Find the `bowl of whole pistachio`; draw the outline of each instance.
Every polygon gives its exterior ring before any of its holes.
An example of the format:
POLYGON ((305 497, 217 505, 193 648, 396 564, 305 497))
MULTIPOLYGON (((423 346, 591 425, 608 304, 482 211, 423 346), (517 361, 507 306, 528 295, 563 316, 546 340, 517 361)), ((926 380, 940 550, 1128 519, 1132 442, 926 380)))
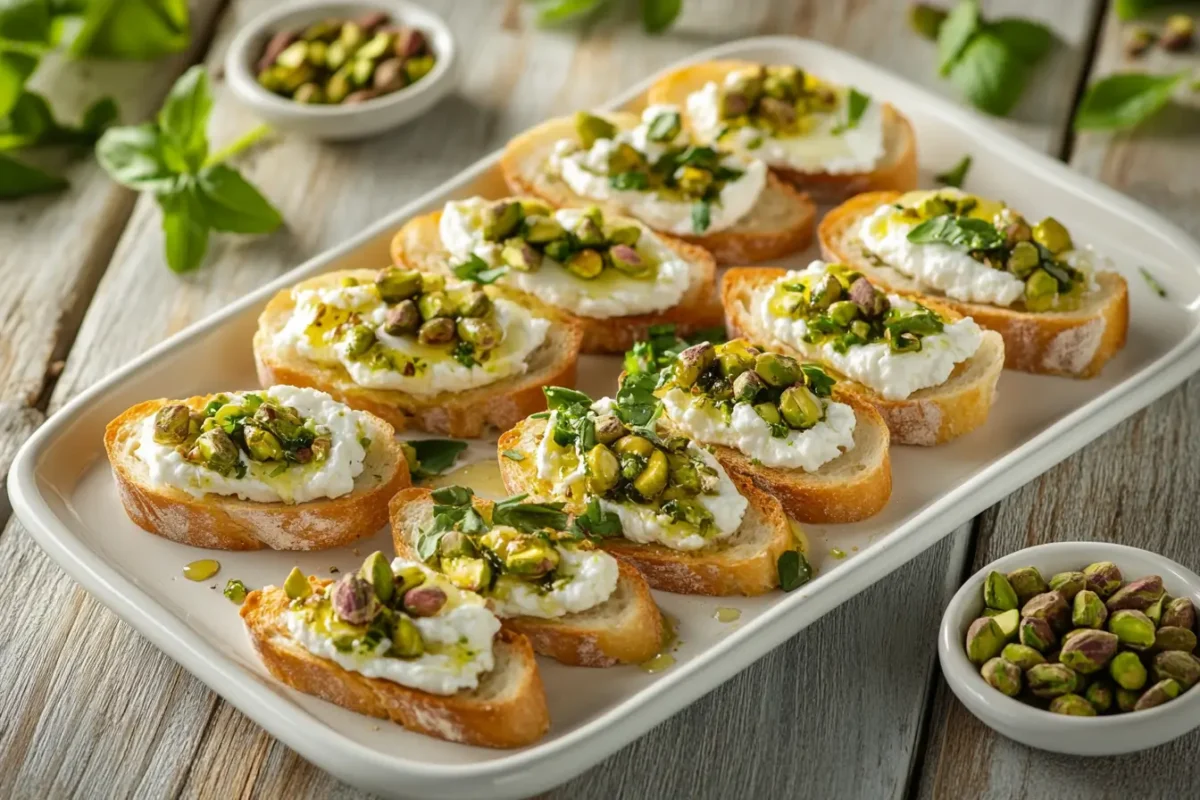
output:
POLYGON ((990 563, 965 582, 945 610, 939 636, 939 658, 945 678, 955 695, 975 716, 1002 735, 1032 747, 1066 754, 1098 756, 1134 752, 1162 744, 1200 726, 1200 658, 1197 654, 1197 606, 1200 602, 1200 576, 1163 556, 1133 547, 1095 542, 1065 542, 1027 548, 990 563))
POLYGON ((447 25, 436 15, 421 6, 401 0, 376 0, 372 2, 325 2, 286 4, 260 15, 241 28, 226 54, 225 71, 229 85, 239 99, 274 127, 322 139, 347 140, 371 136, 404 123, 425 112, 454 88, 457 77, 455 43, 447 25))

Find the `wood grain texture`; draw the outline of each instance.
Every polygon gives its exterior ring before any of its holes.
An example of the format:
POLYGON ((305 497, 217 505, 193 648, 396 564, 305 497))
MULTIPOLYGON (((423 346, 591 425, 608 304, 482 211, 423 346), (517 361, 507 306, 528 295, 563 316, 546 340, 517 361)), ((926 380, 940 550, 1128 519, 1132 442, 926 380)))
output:
MULTIPOLYGON (((112 182, 88 152, 61 162, 62 173, 71 183, 65 191, 0 204, 0 286, 0 386, 5 387, 0 404, 0 478, 4 478, 17 448, 42 421, 46 395, 73 341, 86 308, 134 206, 135 194, 112 182)), ((72 116, 101 96, 111 95, 119 104, 122 123, 140 122, 156 110, 175 77, 197 58, 208 39, 220 0, 201 0, 192 4, 193 45, 191 51, 159 62, 72 62, 55 55, 45 57, 30 82, 30 88, 49 98, 56 113, 67 122, 77 122, 72 116)), ((7 506, 0 502, 0 524, 7 520, 7 506)))
MULTIPOLYGON (((243 158, 238 165, 283 211, 288 227, 269 238, 215 238, 205 268, 181 280, 163 267, 157 208, 139 199, 102 279, 98 279, 117 235, 90 257, 102 262, 92 275, 99 285, 49 404, 52 409, 170 334, 365 226, 368 222, 435 185, 536 121, 601 101, 669 62, 724 39, 757 33, 795 33, 832 42, 945 93, 953 89, 933 79, 932 46, 905 34, 904 3, 894 1, 754 0, 737 4, 748 23, 730 23, 725 2, 689 0, 677 33, 649 39, 636 27, 607 20, 587 25, 581 35, 534 30, 529 6, 517 0, 492 3, 434 2, 467 47, 462 90, 433 117, 374 141, 329 147, 290 137, 243 158)), ((881 797, 902 795, 920 737, 939 611, 960 577, 967 535, 962 531, 832 614, 693 707, 551 796, 645 796, 738 797, 750 786, 756 796, 881 797)), ((0 618, 25 621, 0 643, 0 795, 355 796, 352 790, 305 762, 222 701, 75 587, 12 521, 0 541, 0 579, 10 588, 0 599, 0 618)), ((1098 0, 1057 4, 1011 0, 987 4, 992 14, 1018 13, 1047 19, 1070 46, 1055 57, 1052 76, 1024 101, 1011 131, 1041 149, 1056 153, 1064 142, 1066 106, 1076 84, 1098 0)), ((218 147, 254 123, 219 89, 210 135, 218 147)), ((208 63, 217 64, 235 27, 272 1, 236 2, 223 20, 208 63)))
MULTIPOLYGON (((1196 376, 982 515, 972 571, 1001 556, 1027 546, 1055 541, 1088 540, 1119 542, 1161 553, 1195 570, 1200 569, 1200 550, 1196 546, 1200 512, 1195 493, 1200 481, 1200 378, 1196 376)), ((927 753, 916 794, 924 798, 1054 797, 1058 800, 1189 794, 1200 780, 1200 731, 1153 750, 1117 758, 1091 759, 1069 757, 1030 749, 999 736, 977 720, 957 701, 939 676, 927 753)), ((1131 133, 1085 133, 1076 140, 1070 162, 1076 168, 1151 206, 1195 235, 1200 235, 1200 148, 1195 141, 1200 125, 1200 104, 1182 97, 1180 103, 1131 133)), ((1119 70, 1142 69, 1169 72, 1200 66, 1200 54, 1170 56, 1159 51, 1133 65, 1121 52, 1123 25, 1110 14, 1104 25, 1091 79, 1119 70)))

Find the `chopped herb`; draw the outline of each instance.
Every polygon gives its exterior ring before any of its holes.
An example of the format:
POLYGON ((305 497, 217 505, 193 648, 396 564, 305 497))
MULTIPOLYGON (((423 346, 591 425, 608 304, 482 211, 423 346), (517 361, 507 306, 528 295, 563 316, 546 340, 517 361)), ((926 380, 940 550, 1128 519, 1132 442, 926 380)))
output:
POLYGON ((550 415, 550 411, 546 411, 542 412, 538 412, 530 415, 529 418, 532 419, 537 419, 539 420, 548 419, 550 415))
POLYGON ((429 530, 421 531, 418 535, 416 544, 416 548, 418 556, 422 561, 428 561, 437 552, 441 539, 449 529, 439 529, 437 517, 435 520, 435 526, 429 530))
POLYGON ((550 410, 556 410, 568 406, 582 404, 591 405, 593 401, 589 396, 581 392, 563 387, 549 386, 542 389, 547 401, 547 405, 550 410))
POLYGON ((657 417, 661 410, 661 403, 654 393, 658 383, 658 374, 653 372, 641 372, 627 375, 622 382, 615 399, 614 411, 617 417, 627 425, 640 426, 647 426, 657 417))
POLYGON ((623 530, 619 516, 615 513, 603 510, 600 505, 597 497, 591 497, 583 513, 575 516, 572 524, 571 531, 589 538, 602 538, 620 534, 623 530))
POLYGON ((506 499, 494 504, 492 518, 493 524, 510 526, 520 531, 530 533, 549 528, 555 530, 563 530, 567 528, 568 518, 562 502, 538 503, 523 502, 528 495, 521 494, 506 499))
POLYGON ((693 204, 691 215, 693 232, 697 234, 701 234, 708 230, 711 223, 711 203, 707 200, 701 200, 693 204))
POLYGON ((463 340, 459 340, 452 354, 452 356, 458 363, 467 368, 471 368, 481 363, 474 357, 475 351, 474 345, 463 340))
POLYGON ((754 466, 762 466, 763 462, 757 457, 751 457, 750 463, 754 466))
POLYGON ((871 100, 869 96, 851 87, 847 104, 847 119, 835 127, 832 132, 836 136, 848 130, 856 128, 871 100))
POLYGON ((645 191, 649 186, 649 179, 647 174, 640 172, 630 171, 613 174, 609 180, 611 188, 621 190, 645 191))
POLYGON ((812 578, 812 569, 804 554, 794 550, 789 550, 781 554, 777 562, 778 575, 781 589, 786 592, 790 592, 809 582, 812 578))
POLYGON ((359 439, 360 446, 365 450, 369 449, 372 440, 368 437, 364 436, 359 439))
POLYGON ((510 460, 518 462, 525 460, 525 456, 521 453, 512 449, 504 451, 502 455, 510 460))
POLYGON ((237 579, 229 579, 223 591, 224 596, 237 605, 241 605, 244 601, 247 594, 247 588, 241 580, 237 579))
POLYGON ((940 184, 956 188, 961 188, 972 162, 971 155, 965 155, 956 165, 946 172, 936 175, 935 178, 940 184))
POLYGON ((681 130, 681 118, 679 112, 666 112, 658 115, 652 120, 647 129, 647 137, 650 141, 659 142, 668 142, 674 139, 681 130))
POLYGON ((832 389, 836 382, 823 368, 813 364, 801 364, 801 370, 805 377, 809 388, 819 397, 827 397, 831 395, 832 389))
POLYGON ((468 280, 484 285, 493 283, 508 272, 507 267, 499 267, 489 268, 486 262, 476 254, 471 254, 467 261, 452 267, 453 273, 462 280, 468 280))
POLYGON ((268 475, 269 478, 275 478, 287 472, 289 466, 287 462, 285 461, 278 464, 268 475))
POLYGON ((1168 296, 1167 290, 1153 275, 1146 267, 1139 266, 1139 272, 1149 287, 1160 297, 1165 298, 1168 296))
POLYGON ((418 480, 442 474, 453 465, 457 458, 468 446, 466 441, 447 439, 412 440, 405 443, 416 453, 417 465, 410 464, 410 472, 413 478, 418 480))

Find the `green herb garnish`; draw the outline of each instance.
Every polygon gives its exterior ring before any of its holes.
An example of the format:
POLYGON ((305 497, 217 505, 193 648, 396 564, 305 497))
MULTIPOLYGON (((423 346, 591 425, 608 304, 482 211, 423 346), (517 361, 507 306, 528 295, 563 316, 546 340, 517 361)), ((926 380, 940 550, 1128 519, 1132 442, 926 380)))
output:
POLYGON ((411 448, 418 463, 409 465, 411 477, 416 480, 440 475, 453 466, 458 457, 468 446, 468 442, 452 439, 430 439, 409 441, 404 443, 411 448))
POLYGON ((1073 123, 1075 130, 1118 130, 1132 128, 1152 116, 1167 105, 1176 89, 1190 75, 1186 70, 1175 74, 1157 75, 1142 73, 1118 73, 1104 78, 1088 87, 1076 111, 1073 123))
POLYGON ((781 589, 786 592, 790 592, 809 582, 812 578, 812 569, 804 554, 794 550, 789 550, 781 554, 777 562, 778 575, 781 589))
POLYGON ((847 104, 847 119, 832 130, 833 135, 839 135, 846 131, 857 127, 871 100, 870 96, 863 93, 851 87, 847 104))
POLYGON ((452 270, 455 276, 463 280, 469 280, 482 285, 487 285, 493 283, 508 272, 508 267, 499 267, 489 268, 486 262, 473 252, 466 261, 453 267, 452 270))
POLYGON ((516 462, 525 461, 525 455, 513 449, 509 449, 502 452, 503 457, 516 462))
POLYGON ((707 231, 711 223, 711 203, 707 200, 700 200, 692 205, 691 217, 693 232, 697 234, 702 234, 707 231))
POLYGON ((970 155, 966 155, 953 167, 948 171, 936 175, 934 179, 943 185, 960 189, 972 164, 972 159, 970 155))
POLYGON ((922 244, 929 243, 939 243, 966 250, 987 250, 1000 247, 1005 244, 1005 236, 993 225, 983 220, 964 216, 943 215, 934 217, 919 224, 910 231, 907 238, 910 242, 922 244))
POLYGON ((1149 287, 1161 298, 1166 298, 1168 294, 1165 288, 1153 275, 1145 266, 1139 266, 1138 269, 1142 277, 1149 287))

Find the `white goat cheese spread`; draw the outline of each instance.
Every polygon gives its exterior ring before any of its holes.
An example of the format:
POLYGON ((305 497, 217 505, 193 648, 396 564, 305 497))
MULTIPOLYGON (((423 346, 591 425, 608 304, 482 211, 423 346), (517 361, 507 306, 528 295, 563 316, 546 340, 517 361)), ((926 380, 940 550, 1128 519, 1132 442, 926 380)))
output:
MULTIPOLYGON (((650 231, 643 228, 636 249, 658 262, 653 278, 637 278, 609 268, 597 278, 589 280, 575 276, 549 257, 545 258, 539 268, 530 272, 509 270, 498 282, 532 295, 549 305, 591 318, 608 318, 654 312, 677 305, 687 291, 691 281, 691 266, 650 231)), ((446 204, 440 222, 440 233, 443 245, 454 261, 464 261, 474 254, 491 267, 500 265, 501 243, 487 241, 482 234, 482 214, 492 202, 478 197, 446 204)), ((582 209, 561 209, 554 212, 555 220, 572 231, 582 218, 582 209)))
MULTIPOLYGON (((658 142, 649 139, 649 126, 662 113, 680 113, 678 108, 668 105, 652 105, 643 112, 641 124, 631 130, 618 132, 614 138, 597 139, 589 149, 579 149, 575 140, 565 139, 558 142, 548 164, 551 171, 559 175, 576 194, 588 198, 615 204, 653 228, 679 235, 695 235, 692 218, 693 201, 660 196, 657 192, 614 188, 610 183, 609 158, 620 144, 629 144, 642 153, 653 163, 688 134, 682 128, 674 140, 658 142)), ((740 176, 725 183, 710 210, 709 224, 704 234, 729 229, 750 212, 766 185, 768 168, 761 159, 727 153, 720 165, 743 172, 740 176)))
POLYGON ((805 430, 789 430, 784 437, 773 437, 770 427, 748 403, 736 403, 728 416, 710 403, 676 387, 669 390, 662 398, 666 415, 680 432, 699 442, 731 447, 769 467, 799 469, 812 473, 853 447, 856 421, 853 409, 848 405, 826 399, 821 400, 824 417, 812 427, 805 430))
POLYGON ((443 610, 432 617, 412 617, 424 643, 425 653, 415 658, 406 659, 384 656, 392 643, 385 636, 372 652, 363 653, 339 651, 331 638, 309 624, 303 611, 291 610, 285 612, 285 623, 291 637, 304 648, 315 655, 332 660, 343 668, 373 678, 382 678, 404 686, 440 695, 477 688, 480 676, 494 668, 493 638, 501 627, 499 619, 488 609, 483 599, 477 595, 459 590, 423 565, 397 558, 392 565, 394 573, 404 567, 419 566, 426 573, 427 581, 434 581, 447 593, 448 601, 443 610))
MULTIPOLYGON (((832 342, 816 344, 803 340, 809 329, 805 320, 775 315, 768 307, 774 284, 753 294, 751 312, 772 339, 798 351, 806 358, 822 361, 851 379, 876 391, 888 400, 902 400, 921 389, 941 384, 949 377, 957 364, 970 358, 982 344, 982 331, 973 319, 965 318, 945 323, 943 332, 922 337, 920 351, 894 353, 886 342, 850 346, 844 353, 838 353, 832 342)), ((815 260, 806 270, 789 272, 782 280, 794 281, 806 276, 825 275, 827 264, 815 260)), ((897 295, 887 295, 893 309, 912 310, 916 304, 897 295)))
MULTIPOLYGON (((871 99, 855 127, 837 131, 846 118, 846 93, 840 92, 838 107, 829 112, 812 112, 813 127, 804 134, 779 138, 752 125, 741 127, 721 141, 738 151, 746 153, 764 161, 771 167, 785 167, 804 172, 818 172, 837 174, 871 171, 885 155, 883 105, 871 99)), ((701 89, 688 96, 687 107, 690 122, 698 137, 707 141, 715 140, 725 126, 720 113, 720 86, 710 81, 701 89)), ((726 75, 726 86, 737 83, 737 72, 726 75)))
POLYGON ((543 345, 550 327, 550 321, 534 315, 517 303, 503 299, 494 300, 495 318, 504 333, 501 343, 489 352, 483 362, 467 366, 456 360, 447 346, 422 345, 415 336, 391 336, 383 330, 389 309, 372 283, 353 286, 334 286, 294 290, 295 307, 287 323, 276 335, 276 345, 293 349, 305 358, 322 365, 339 365, 347 371, 355 384, 372 389, 394 389, 421 396, 429 396, 444 392, 460 392, 494 383, 504 378, 527 372, 529 357, 543 345), (321 330, 312 327, 315 320, 330 309, 359 314, 362 323, 372 327, 379 342, 389 350, 398 364, 413 364, 412 374, 405 374, 408 370, 380 368, 364 360, 351 358, 346 351, 345 345, 329 341, 321 330))
MULTIPOLYGON (((246 468, 245 476, 224 475, 201 465, 187 461, 175 446, 160 444, 154 440, 155 415, 151 414, 142 421, 140 434, 136 441, 136 455, 147 467, 149 484, 156 486, 171 486, 199 498, 207 494, 234 496, 248 501, 298 503, 324 498, 336 498, 353 491, 356 478, 362 473, 366 450, 360 440, 366 435, 366 416, 333 399, 330 395, 313 389, 279 385, 257 392, 261 396, 297 410, 301 415, 328 429, 332 438, 332 446, 325 460, 305 465, 293 465, 277 476, 270 475, 277 465, 272 462, 255 462, 239 449, 239 457, 246 468)), ((245 393, 225 393, 232 403, 240 401, 245 393)))
POLYGON ((608 600, 617 586, 619 569, 615 558, 602 550, 583 550, 558 546, 559 564, 555 571, 555 581, 545 589, 511 575, 501 575, 492 590, 488 594, 496 614, 502 618, 517 616, 530 616, 542 618, 555 618, 588 610, 608 600))

